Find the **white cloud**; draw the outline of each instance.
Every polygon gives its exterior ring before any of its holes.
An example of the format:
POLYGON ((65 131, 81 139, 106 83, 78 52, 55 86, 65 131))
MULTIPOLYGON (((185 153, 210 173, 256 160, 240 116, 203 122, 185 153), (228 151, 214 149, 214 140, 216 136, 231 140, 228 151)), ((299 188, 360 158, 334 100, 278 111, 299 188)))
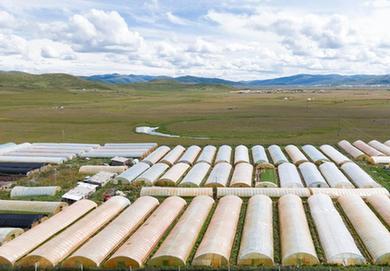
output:
POLYGON ((187 25, 188 23, 188 21, 175 15, 171 12, 167 12, 166 14, 168 21, 172 23, 172 24, 183 25, 187 25))
POLYGON ((9 27, 13 27, 17 22, 16 18, 11 14, 5 11, 1 10, 0 11, 0 27, 4 27, 2 28, 9 27))
POLYGON ((178 75, 189 74, 207 76, 221 76, 233 80, 256 79, 300 73, 390 73, 390 34, 388 27, 389 9, 385 9, 389 1, 380 0, 349 2, 350 8, 342 10, 334 0, 323 6, 317 2, 307 7, 297 0, 295 6, 274 1, 245 0, 243 5, 238 6, 232 0, 195 2, 185 0, 178 6, 169 2, 153 0, 141 3, 101 2, 75 0, 74 5, 53 3, 48 0, 39 0, 22 7, 22 0, 3 0, 0 4, 0 69, 21 69, 29 71, 57 71, 83 74, 115 72, 178 75))
POLYGON ((82 15, 76 14, 70 18, 68 34, 74 43, 77 50, 88 51, 94 50, 99 51, 115 50, 132 51, 137 49, 142 45, 143 39, 139 33, 135 31, 131 31, 128 27, 127 23, 119 13, 115 11, 106 12, 104 11, 94 9, 82 15))

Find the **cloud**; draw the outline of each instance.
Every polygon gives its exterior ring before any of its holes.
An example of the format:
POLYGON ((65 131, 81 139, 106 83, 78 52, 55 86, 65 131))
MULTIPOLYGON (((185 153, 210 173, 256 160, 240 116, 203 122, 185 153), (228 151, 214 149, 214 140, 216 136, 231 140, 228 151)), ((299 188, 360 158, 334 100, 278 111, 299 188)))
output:
POLYGON ((308 5, 301 1, 295 1, 293 5, 286 2, 245 0, 239 7, 233 0, 211 1, 193 1, 183 0, 179 6, 167 1, 126 2, 126 6, 120 2, 74 0, 65 4, 42 0, 22 6, 23 0, 5 0, 0 2, 0 69, 21 69, 29 71, 58 71, 82 74, 115 72, 178 75, 189 74, 207 76, 220 76, 233 80, 255 79, 303 72, 308 73, 390 73, 390 33, 387 28, 389 13, 386 7, 389 1, 379 0, 364 0, 347 4, 334 1, 325 4, 318 2, 308 5))
POLYGON ((180 25, 187 25, 188 23, 188 21, 175 15, 171 12, 167 12, 166 15, 167 18, 170 23, 180 25))
POLYGON ((78 14, 74 15, 70 18, 69 25, 68 34, 71 40, 75 45, 76 50, 85 51, 108 51, 112 50, 127 51, 133 51, 138 49, 142 45, 143 39, 139 33, 135 31, 131 31, 123 17, 118 12, 114 11, 107 12, 94 9, 82 15, 78 14))
POLYGON ((0 32, 0 55, 15 55, 22 54, 26 51, 27 45, 27 41, 24 39, 18 36, 11 34, 1 34, 0 32))
POLYGON ((10 27, 14 26, 17 22, 16 18, 11 14, 5 11, 0 10, 0 27, 10 27))

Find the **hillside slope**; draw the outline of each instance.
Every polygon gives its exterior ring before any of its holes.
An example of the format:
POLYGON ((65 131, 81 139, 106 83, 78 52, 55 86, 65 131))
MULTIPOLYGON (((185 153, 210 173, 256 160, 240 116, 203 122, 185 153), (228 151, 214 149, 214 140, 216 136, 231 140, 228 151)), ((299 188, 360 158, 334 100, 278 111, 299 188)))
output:
POLYGON ((291 76, 262 80, 240 81, 233 81, 217 78, 213 78, 190 76, 171 77, 165 76, 135 75, 133 74, 128 75, 112 74, 105 74, 103 75, 95 75, 83 78, 88 80, 114 84, 145 83, 163 79, 185 84, 198 84, 221 85, 230 86, 240 88, 251 88, 277 86, 300 86, 304 87, 323 86, 379 86, 386 86, 390 85, 390 75, 350 75, 328 74, 323 75, 303 74, 299 74, 291 76))
POLYGON ((5 89, 110 89, 110 87, 105 84, 101 82, 95 82, 82 79, 76 76, 65 74, 56 73, 50 74, 45 74, 37 75, 21 72, 0 72, 0 88, 5 89))

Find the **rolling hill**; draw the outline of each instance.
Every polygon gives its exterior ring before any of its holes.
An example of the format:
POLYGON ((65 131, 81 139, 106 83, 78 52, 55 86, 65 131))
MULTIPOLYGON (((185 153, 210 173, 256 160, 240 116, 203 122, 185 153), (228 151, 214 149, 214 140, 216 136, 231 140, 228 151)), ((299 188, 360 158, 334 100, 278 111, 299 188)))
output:
POLYGON ((88 80, 116 84, 141 83, 149 82, 159 80, 170 80, 186 84, 210 84, 231 86, 241 88, 251 88, 277 86, 300 86, 305 87, 326 86, 330 87, 335 86, 386 86, 390 85, 390 75, 347 75, 331 74, 323 75, 301 74, 285 77, 263 80, 239 81, 231 81, 217 78, 213 78, 190 76, 171 77, 165 76, 135 75, 106 74, 104 75, 95 75, 83 78, 88 80))
POLYGON ((109 89, 110 87, 103 83, 97 81, 85 80, 76 76, 71 75, 67 74, 56 73, 50 74, 42 74, 38 75, 21 72, 0 72, 0 88, 17 89, 82 89, 109 89))

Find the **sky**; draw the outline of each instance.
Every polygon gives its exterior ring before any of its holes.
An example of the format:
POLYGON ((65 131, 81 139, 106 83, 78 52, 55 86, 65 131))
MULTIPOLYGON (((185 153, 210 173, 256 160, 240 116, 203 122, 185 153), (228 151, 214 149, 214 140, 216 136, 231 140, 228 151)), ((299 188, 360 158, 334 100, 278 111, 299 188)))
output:
POLYGON ((319 74, 337 73, 342 74, 390 74, 390 0, 318 0, 314 1, 298 0, 213 0, 181 1, 155 0, 146 1, 136 0, 113 0, 109 1, 81 0, 56 1, 50 0, 0 0, 0 70, 14 70, 35 73, 53 73, 62 72, 77 75, 105 74, 109 73, 163 75, 176 76, 189 75, 239 80, 265 79, 302 73, 319 74))

